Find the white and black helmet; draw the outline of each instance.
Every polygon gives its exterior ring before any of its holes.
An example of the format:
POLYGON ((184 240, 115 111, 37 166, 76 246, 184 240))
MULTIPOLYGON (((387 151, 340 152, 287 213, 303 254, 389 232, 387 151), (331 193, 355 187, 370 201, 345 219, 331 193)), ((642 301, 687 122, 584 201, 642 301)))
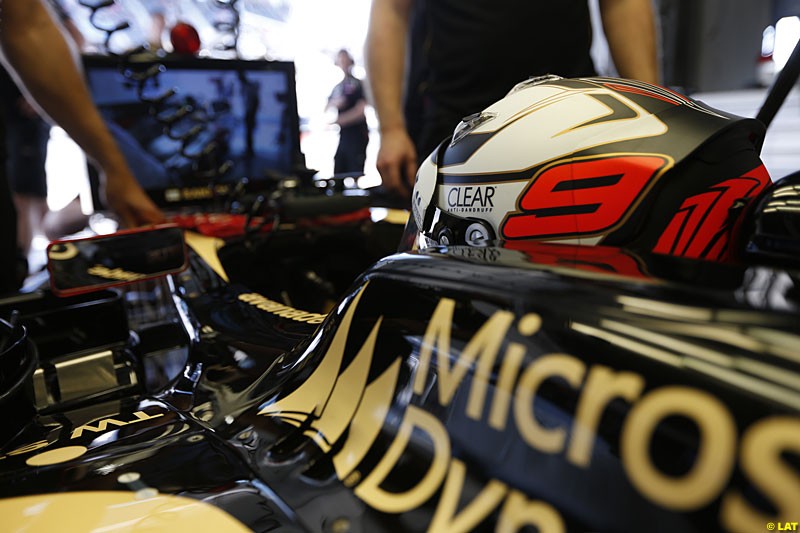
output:
POLYGON ((505 97, 483 111, 462 119, 451 138, 446 140, 421 164, 412 196, 412 212, 408 230, 415 233, 417 246, 440 245, 483 245, 492 241, 541 240, 579 244, 604 244, 626 246, 677 255, 721 259, 728 251, 733 225, 730 213, 772 183, 758 155, 765 130, 759 122, 720 112, 667 89, 642 82, 611 78, 566 79, 547 75, 517 84, 505 97))

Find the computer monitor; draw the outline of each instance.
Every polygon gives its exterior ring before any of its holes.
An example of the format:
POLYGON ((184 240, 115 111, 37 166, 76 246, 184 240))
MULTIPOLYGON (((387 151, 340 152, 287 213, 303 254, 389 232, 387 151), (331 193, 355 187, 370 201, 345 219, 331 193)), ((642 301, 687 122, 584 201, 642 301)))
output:
MULTIPOLYGON (((229 60, 184 57, 137 61, 121 66, 119 59, 102 56, 85 56, 84 67, 92 97, 126 158, 134 174, 147 193, 162 207, 200 205, 222 196, 243 178, 247 178, 250 190, 266 187, 268 182, 306 169, 300 147, 294 66, 293 62, 229 60), (158 103, 148 102, 163 96, 173 89, 175 94, 158 103), (188 134, 194 129, 196 133, 183 142, 180 137, 188 134), (221 175, 214 170, 227 166, 227 171, 221 175), (141 76, 143 72, 158 73, 151 77, 141 76), (147 77, 142 89, 137 80, 147 77), (165 130, 164 120, 174 120, 165 130)), ((93 199, 96 208, 102 206, 97 188, 93 186, 93 199)))

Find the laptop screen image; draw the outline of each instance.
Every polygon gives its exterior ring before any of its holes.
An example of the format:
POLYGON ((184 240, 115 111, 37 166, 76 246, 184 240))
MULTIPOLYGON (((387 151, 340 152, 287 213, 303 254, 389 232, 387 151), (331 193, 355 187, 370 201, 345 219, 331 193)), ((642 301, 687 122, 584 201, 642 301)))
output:
MULTIPOLYGON (((276 179, 306 167, 299 146, 299 121, 297 111, 294 64, 290 62, 227 60, 196 58, 160 59, 156 62, 139 61, 121 69, 119 60, 103 56, 86 56, 84 66, 92 97, 137 179, 148 194, 162 207, 194 205, 202 205, 221 195, 246 177, 249 189, 257 189, 276 179)), ((92 179, 94 208, 102 208, 96 182, 92 179)))

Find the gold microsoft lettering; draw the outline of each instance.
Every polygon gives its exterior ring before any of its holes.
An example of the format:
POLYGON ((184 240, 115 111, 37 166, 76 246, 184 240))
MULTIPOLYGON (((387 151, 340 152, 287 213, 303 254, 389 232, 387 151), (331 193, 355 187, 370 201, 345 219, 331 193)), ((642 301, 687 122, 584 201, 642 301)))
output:
MULTIPOLYGON (((512 326, 525 338, 538 333, 542 319, 533 312, 516 319, 512 312, 500 309, 491 315, 454 356, 451 346, 455 300, 442 298, 433 312, 420 345, 419 362, 411 379, 415 395, 423 395, 433 380, 437 385, 437 403, 448 406, 467 375, 471 375, 464 414, 501 432, 511 419, 523 443, 541 454, 558 455, 579 468, 590 469, 601 418, 611 402, 620 399, 631 405, 619 433, 622 468, 633 486, 647 499, 666 509, 687 513, 705 508, 722 496, 719 518, 722 527, 743 532, 775 518, 762 514, 736 490, 724 491, 737 462, 752 483, 769 499, 785 523, 796 502, 798 478, 781 457, 784 453, 800 453, 800 422, 790 417, 771 417, 744 428, 739 450, 736 425, 727 407, 714 395, 692 387, 668 386, 646 391, 645 378, 637 373, 617 370, 601 365, 587 365, 583 359, 564 353, 545 354, 527 361, 525 344, 505 341, 512 326), (651 457, 650 446, 662 421, 675 415, 687 418, 697 426, 700 438, 695 461, 688 471, 678 476, 662 472, 651 457), (541 385, 553 378, 562 380, 579 393, 571 427, 542 425, 534 415, 541 385)), ((353 486, 357 496, 377 510, 398 514, 419 507, 441 490, 430 528, 436 530, 467 531, 498 509, 498 525, 513 530, 528 525, 555 531, 564 530, 563 520, 556 509, 544 502, 534 500, 493 478, 465 505, 459 508, 467 467, 452 455, 449 436, 443 422, 419 406, 407 404, 395 436, 374 468, 364 473, 355 470, 380 435, 397 386, 399 358, 373 382, 366 382, 381 321, 379 318, 353 362, 340 375, 343 350, 363 287, 350 305, 318 369, 292 394, 259 410, 261 415, 277 417, 299 428, 325 452, 347 433, 347 439, 332 458, 338 478, 353 486), (402 492, 387 491, 384 483, 404 455, 414 431, 425 433, 433 444, 431 463, 410 488, 402 492), (314 424, 303 424, 313 414, 314 424)))

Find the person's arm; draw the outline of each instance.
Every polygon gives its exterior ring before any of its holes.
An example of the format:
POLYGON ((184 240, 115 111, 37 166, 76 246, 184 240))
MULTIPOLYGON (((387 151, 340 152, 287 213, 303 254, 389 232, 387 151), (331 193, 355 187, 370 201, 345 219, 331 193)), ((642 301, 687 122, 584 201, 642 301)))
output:
POLYGON ((327 100, 325 109, 326 111, 332 108, 338 109, 341 98, 342 97, 335 96, 334 92, 332 92, 329 96, 327 100))
POLYGON ((410 14, 414 0, 373 0, 365 49, 368 77, 381 134, 381 144, 377 159, 377 166, 386 188, 410 197, 410 189, 414 182, 417 164, 417 153, 407 132, 402 110, 402 99, 406 38, 408 30, 410 14))
POLYGON ((600 0, 599 4, 604 30, 615 66, 622 77, 653 83, 660 83, 656 43, 655 17, 651 0, 600 0))
POLYGON ((366 100, 361 99, 351 108, 345 111, 340 111, 336 120, 335 123, 340 126, 346 126, 360 122, 365 121, 365 116, 366 100))
POLYGON ((61 126, 99 167, 106 176, 105 190, 108 202, 126 225, 135 225, 162 222, 163 216, 137 183, 93 102, 82 76, 74 52, 46 7, 38 0, 2 0, 2 16, 0 20, 0 43, 4 59, 36 103, 53 122, 61 126))

